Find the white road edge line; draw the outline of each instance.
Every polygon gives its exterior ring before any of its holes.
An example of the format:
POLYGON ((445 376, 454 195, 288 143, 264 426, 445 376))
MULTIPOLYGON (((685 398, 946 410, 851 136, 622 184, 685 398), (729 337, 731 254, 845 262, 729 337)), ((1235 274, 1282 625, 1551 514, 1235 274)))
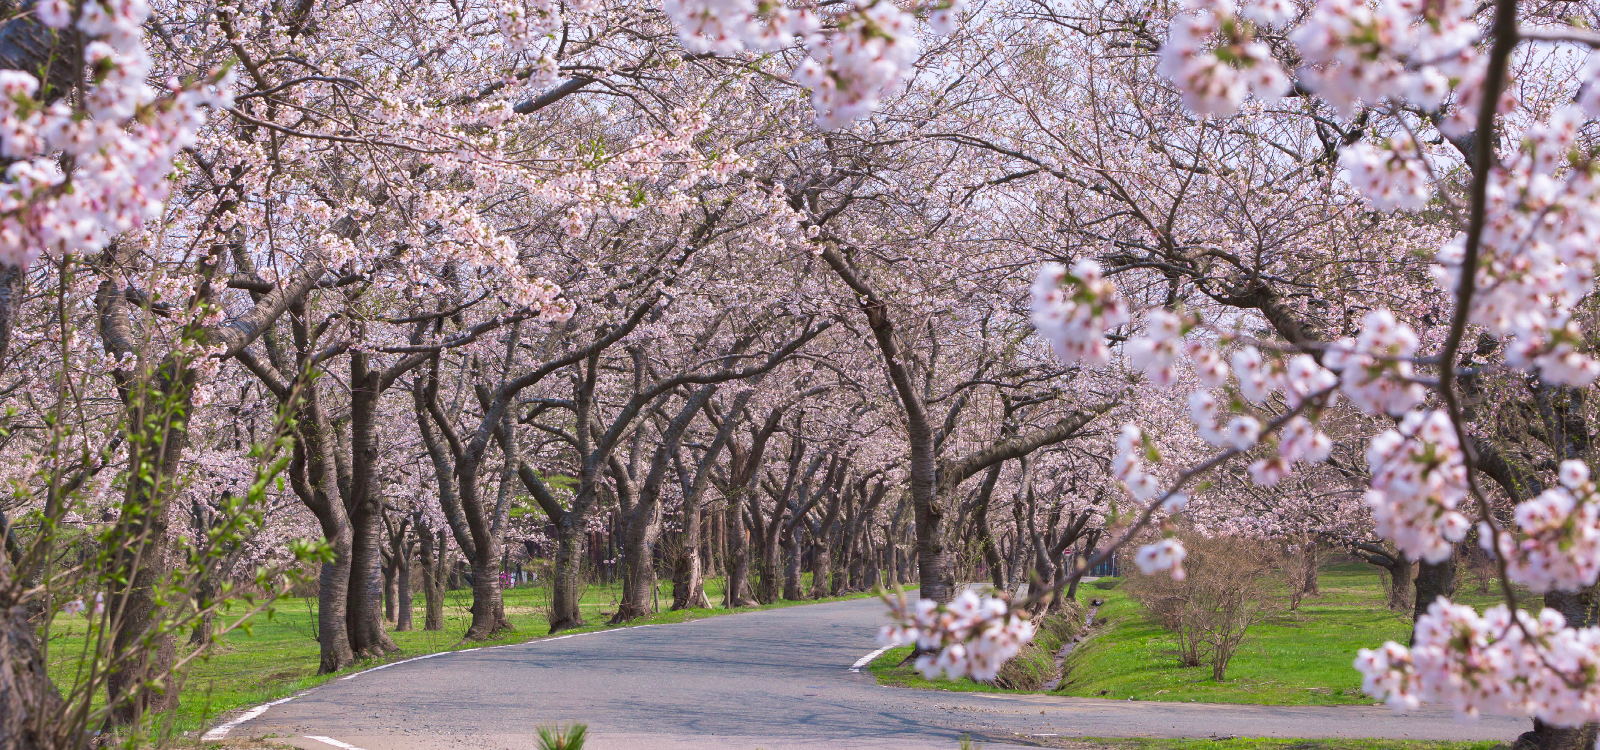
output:
POLYGON ((374 667, 339 678, 340 681, 349 680, 367 673, 377 671, 391 667, 416 661, 435 657, 450 653, 457 653, 446 651, 423 655, 374 667))
POLYGON ((259 716, 271 707, 292 700, 294 696, 291 696, 252 708, 233 720, 221 724, 207 732, 202 737, 203 741, 221 740, 235 727, 259 716))
POLYGON ((863 668, 891 648, 885 647, 876 650, 868 654, 855 662, 849 670, 852 673, 860 673, 863 668))
MULTIPOLYGON (((216 741, 225 739, 230 731, 242 724, 258 717, 270 708, 290 701, 304 693, 269 702, 250 709, 234 719, 218 725, 202 735, 202 741, 216 741)), ((615 628, 534 639, 520 644, 505 644, 501 646, 487 647, 490 649, 534 645, 545 642, 581 636, 652 627, 668 624, 686 624, 697 620, 689 620, 682 623, 659 623, 615 628)), ((367 673, 415 661, 452 654, 467 653, 480 650, 486 647, 437 652, 374 667, 339 678, 339 681, 349 680, 367 673)), ((328 738, 322 737, 306 736, 310 739, 321 741, 351 750, 362 750, 328 738)))
POLYGON ((324 743, 347 750, 362 750, 361 748, 329 737, 321 736, 305 736, 305 738, 324 743))

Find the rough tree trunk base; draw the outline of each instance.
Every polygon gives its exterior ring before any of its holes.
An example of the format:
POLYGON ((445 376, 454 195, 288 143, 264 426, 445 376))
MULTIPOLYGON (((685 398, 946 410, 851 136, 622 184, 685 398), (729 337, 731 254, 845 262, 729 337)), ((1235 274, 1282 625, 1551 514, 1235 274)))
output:
POLYGON ((48 728, 63 711, 59 692, 50 680, 24 606, 14 606, 0 611, 4 621, 0 623, 0 748, 20 750, 46 750, 57 746, 55 739, 48 734, 48 728))

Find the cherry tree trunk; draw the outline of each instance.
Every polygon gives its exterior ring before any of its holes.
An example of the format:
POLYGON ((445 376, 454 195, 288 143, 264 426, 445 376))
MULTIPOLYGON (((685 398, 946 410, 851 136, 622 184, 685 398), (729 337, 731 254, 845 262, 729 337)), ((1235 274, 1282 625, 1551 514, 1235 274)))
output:
POLYGON ((580 570, 583 554, 583 520, 569 513, 556 521, 557 547, 553 574, 550 619, 550 634, 585 625, 580 609, 581 587, 580 570))
MULTIPOLYGON (((199 646, 209 641, 214 630, 214 624, 215 616, 214 612, 204 612, 192 630, 188 643, 192 646, 199 646)), ((215 582, 209 573, 198 583, 195 599, 197 609, 205 609, 214 601, 217 593, 217 587, 215 582)))
POLYGON ((414 629, 410 563, 408 551, 402 545, 399 554, 394 557, 393 566, 396 580, 395 593, 396 615, 395 619, 397 631, 410 631, 414 629))
POLYGON ((129 479, 119 525, 115 565, 124 586, 113 586, 107 601, 115 631, 112 648, 117 655, 133 655, 114 666, 107 676, 108 699, 113 703, 112 721, 122 726, 136 723, 146 714, 166 711, 176 705, 176 691, 156 691, 147 686, 150 679, 164 677, 176 660, 176 635, 170 631, 158 634, 164 609, 154 592, 169 573, 170 542, 167 534, 172 510, 168 501, 181 474, 180 464, 189 441, 186 420, 191 410, 192 371, 175 372, 176 364, 168 362, 143 391, 132 396, 128 407, 129 443, 129 479))
POLYGON ((1314 538, 1306 542, 1307 546, 1304 578, 1301 582, 1301 592, 1308 596, 1316 596, 1320 594, 1320 549, 1314 538))
MULTIPOLYGON (((759 585, 756 596, 758 602, 766 604, 778 601, 782 590, 781 577, 781 560, 782 546, 769 534, 764 540, 761 552, 759 585)), ((773 526, 781 525, 781 519, 773 519, 773 526)))
POLYGON ((792 534, 786 536, 782 543, 785 565, 784 586, 783 599, 791 601, 798 601, 804 599, 804 593, 802 589, 802 564, 801 545, 792 534))
POLYGON ((0 616, 0 747, 9 750, 51 750, 62 746, 49 731, 63 711, 61 695, 50 679, 33 624, 29 621, 27 607, 8 599, 13 584, 5 560, 0 560, 0 593, 0 616))
POLYGON ((683 534, 682 549, 674 562, 673 577, 673 596, 672 611, 696 607, 704 596, 704 576, 701 557, 702 523, 698 499, 691 496, 685 500, 683 511, 683 534))
POLYGON ((816 599, 826 598, 829 594, 828 589, 832 566, 832 550, 827 547, 827 533, 825 532, 818 538, 813 540, 811 547, 812 560, 811 564, 812 572, 812 583, 811 598, 816 599))
POLYGON ((864 539, 862 543, 863 574, 862 585, 862 590, 870 591, 879 586, 882 570, 881 561, 876 549, 871 543, 869 539, 864 539))
POLYGON ((397 562, 393 557, 389 557, 381 566, 383 582, 383 617, 385 622, 396 622, 397 595, 397 562))
POLYGON ((704 597, 704 572, 702 568, 702 560, 697 546, 688 548, 678 557, 674 569, 673 603, 670 609, 677 610, 695 608, 704 597))
POLYGON ((333 559, 322 564, 319 573, 318 610, 318 632, 320 643, 320 674, 332 673, 354 663, 354 655, 349 638, 347 605, 351 568, 352 536, 348 522, 331 527, 325 522, 323 526, 324 535, 331 548, 333 559))
POLYGON ((349 601, 348 625, 352 651, 361 658, 374 658, 400 649, 389 637, 383 627, 382 597, 384 584, 380 549, 383 535, 381 508, 373 486, 378 451, 375 425, 380 373, 369 369, 367 353, 358 351, 351 354, 351 389, 350 446, 351 464, 350 523, 352 534, 351 572, 348 591, 349 601))
POLYGON ((659 535, 659 520, 650 512, 650 518, 634 518, 626 532, 623 560, 624 590, 619 608, 610 622, 618 623, 652 614, 656 579, 653 554, 656 539, 659 535))
POLYGON ((952 553, 946 545, 944 529, 945 511, 937 492, 935 460, 931 432, 912 428, 911 439, 910 485, 915 521, 917 559, 920 581, 920 598, 949 603, 956 594, 952 553))
POLYGON ((499 577, 500 546, 496 534, 489 540, 481 540, 478 544, 477 555, 472 562, 472 580, 473 602, 471 609, 472 622, 465 636, 467 640, 487 639, 501 632, 512 629, 504 614, 503 594, 499 577))
POLYGON ((1451 557, 1440 563, 1435 564, 1426 562, 1420 564, 1415 583, 1415 597, 1413 611, 1413 622, 1425 614, 1432 603, 1440 597, 1449 597, 1454 593, 1456 561, 1453 552, 1451 557))
POLYGON ((738 502, 730 499, 726 512, 725 530, 727 542, 725 607, 734 608, 753 603, 748 595, 749 555, 749 540, 738 502))
POLYGON ((853 558, 849 568, 848 587, 849 591, 860 591, 867 589, 866 576, 866 571, 869 566, 866 551, 862 546, 852 545, 853 550, 853 558))
POLYGON ((994 538, 989 517, 989 510, 994 488, 1005 462, 999 462, 990 467, 984 478, 977 506, 973 511, 973 528, 993 585, 998 592, 1009 591, 1006 567, 994 538))
POLYGON ((358 507, 351 517, 352 545, 347 593, 347 626, 352 653, 359 658, 375 658, 399 649, 384 631, 382 602, 383 580, 381 565, 379 517, 374 513, 363 510, 358 507))
POLYGON ((448 576, 445 533, 442 529, 436 535, 429 529, 419 525, 420 550, 425 604, 424 631, 437 631, 443 629, 443 614, 444 598, 448 576))

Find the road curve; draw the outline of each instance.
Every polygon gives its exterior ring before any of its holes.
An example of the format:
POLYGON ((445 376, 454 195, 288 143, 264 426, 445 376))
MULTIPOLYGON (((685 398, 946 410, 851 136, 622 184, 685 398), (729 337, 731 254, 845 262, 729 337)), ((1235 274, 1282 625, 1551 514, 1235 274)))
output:
POLYGON ((709 618, 685 623, 598 632, 522 644, 443 654, 335 680, 267 710, 231 730, 232 737, 274 735, 306 749, 415 750, 528 750, 536 747, 538 726, 582 722, 591 726, 590 748, 761 748, 765 750, 840 748, 954 748, 961 733, 994 744, 1033 744, 1047 737, 1116 736, 1208 737, 1213 735, 1511 740, 1526 727, 1523 721, 1496 717, 1469 724, 1455 723, 1447 709, 1427 708, 1404 718, 1373 706, 1290 707, 1123 701, 1026 695, 989 695, 881 687, 869 675, 849 673, 849 666, 872 649, 884 610, 877 600, 867 599, 709 618))

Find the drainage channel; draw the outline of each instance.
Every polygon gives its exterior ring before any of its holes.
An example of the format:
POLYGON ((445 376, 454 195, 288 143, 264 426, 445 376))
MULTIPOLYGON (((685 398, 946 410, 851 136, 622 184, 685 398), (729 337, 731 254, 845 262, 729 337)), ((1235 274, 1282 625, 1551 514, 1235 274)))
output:
POLYGON ((1077 635, 1071 640, 1063 645, 1055 656, 1056 670, 1059 676, 1046 682, 1042 687, 1043 692, 1052 692, 1058 687, 1064 676, 1062 670, 1065 660, 1073 650, 1086 636, 1093 623, 1098 610, 1103 603, 1102 599, 1093 599, 1084 624, 1077 635))

